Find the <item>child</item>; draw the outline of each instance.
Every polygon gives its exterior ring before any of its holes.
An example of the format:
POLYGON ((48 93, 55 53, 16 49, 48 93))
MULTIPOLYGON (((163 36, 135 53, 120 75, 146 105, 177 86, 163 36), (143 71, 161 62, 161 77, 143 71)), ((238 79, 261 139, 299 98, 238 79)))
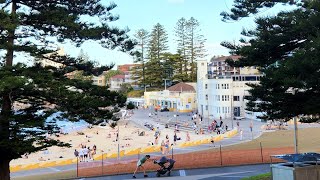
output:
POLYGON ((150 160, 150 155, 146 155, 143 157, 139 160, 138 160, 136 169, 135 170, 133 174, 133 178, 136 178, 135 173, 136 175, 137 170, 141 167, 142 168, 144 173, 144 177, 148 177, 148 176, 145 171, 145 167, 144 169, 143 165, 149 158, 150 160))

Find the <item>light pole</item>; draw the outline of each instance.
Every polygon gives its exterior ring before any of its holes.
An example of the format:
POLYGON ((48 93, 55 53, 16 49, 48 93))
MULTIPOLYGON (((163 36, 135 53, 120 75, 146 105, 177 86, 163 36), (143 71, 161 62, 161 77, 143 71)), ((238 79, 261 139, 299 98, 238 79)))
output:
POLYGON ((232 97, 230 99, 231 105, 230 109, 231 107, 230 111, 231 113, 230 116, 231 114, 231 118, 232 130, 234 128, 233 121, 234 110, 233 105, 233 97, 234 99, 233 94, 233 85, 231 82, 231 88, 232 86, 231 90, 232 92, 230 96, 232 97))
POLYGON ((208 124, 208 128, 209 130, 209 126, 210 122, 209 124, 210 117, 209 108, 209 94, 208 92, 206 99, 207 97, 207 106, 208 110, 207 108, 208 116, 208 122, 207 120, 208 124))
POLYGON ((294 142, 295 150, 295 154, 298 154, 298 134, 297 121, 297 117, 295 117, 293 118, 294 122, 294 142))
POLYGON ((170 79, 163 79, 165 82, 165 91, 166 89, 166 81, 170 79))
MULTIPOLYGON (((298 148, 298 134, 297 121, 297 117, 295 117, 297 116, 293 117, 294 123, 294 142, 295 150, 295 154, 298 154, 299 153, 298 148)), ((295 97, 296 92, 294 89, 292 92, 292 93, 295 97)))
POLYGON ((119 123, 118 126, 118 130, 117 135, 118 149, 118 156, 117 157, 119 161, 120 159, 120 147, 119 138, 120 140, 119 135, 119 123))

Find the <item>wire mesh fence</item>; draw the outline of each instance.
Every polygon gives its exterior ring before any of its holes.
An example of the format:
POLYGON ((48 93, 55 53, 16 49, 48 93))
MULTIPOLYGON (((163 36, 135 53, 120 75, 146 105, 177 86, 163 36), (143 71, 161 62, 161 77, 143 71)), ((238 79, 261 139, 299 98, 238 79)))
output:
MULTIPOLYGON (((281 160, 275 159, 271 159, 271 155, 286 154, 293 153, 294 149, 293 147, 264 147, 262 143, 257 143, 256 146, 246 149, 231 149, 228 147, 217 146, 214 148, 202 151, 197 151, 186 153, 177 153, 175 146, 170 150, 170 154, 164 155, 175 160, 176 161, 174 169, 183 169, 200 168, 215 167, 239 165, 282 162, 281 160)), ((151 161, 145 163, 144 167, 148 171, 155 171, 160 167, 152 163, 152 160, 160 159, 163 156, 161 152, 149 152, 141 153, 139 150, 137 154, 125 154, 122 152, 115 154, 111 154, 103 153, 96 155, 94 160, 89 162, 77 162, 77 177, 85 177, 100 176, 133 173, 136 167, 137 161, 143 156, 147 154, 151 155, 151 161)))

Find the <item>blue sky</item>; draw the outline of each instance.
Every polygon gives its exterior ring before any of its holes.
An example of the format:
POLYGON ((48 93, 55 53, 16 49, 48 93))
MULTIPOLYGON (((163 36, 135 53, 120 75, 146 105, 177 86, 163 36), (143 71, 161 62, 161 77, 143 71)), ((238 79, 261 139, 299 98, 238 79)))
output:
MULTIPOLYGON (((221 19, 220 12, 225 11, 229 11, 232 6, 233 0, 113 0, 119 6, 111 12, 120 16, 119 20, 109 25, 123 28, 128 27, 130 30, 129 35, 133 35, 138 29, 143 28, 151 32, 153 26, 157 23, 163 24, 169 36, 169 44, 171 53, 175 53, 174 28, 177 21, 183 17, 187 19, 193 17, 199 21, 201 30, 202 33, 207 40, 205 46, 208 55, 207 60, 208 60, 215 55, 228 55, 228 50, 220 46, 221 41, 238 41, 240 37, 240 33, 244 27, 251 29, 255 27, 254 21, 254 17, 246 18, 239 21, 230 23, 222 22, 221 19)), ((77 56, 82 48, 89 56, 92 60, 96 60, 101 64, 109 64, 113 61, 116 65, 120 64, 133 63, 133 58, 124 53, 111 51, 101 48, 99 44, 92 42, 85 42, 79 49, 67 44, 62 45, 67 53, 73 56, 77 56)), ((276 11, 284 7, 280 6, 275 9, 263 10, 257 16, 274 15, 276 11)), ((112 1, 106 0, 101 0, 105 3, 108 4, 112 1)))

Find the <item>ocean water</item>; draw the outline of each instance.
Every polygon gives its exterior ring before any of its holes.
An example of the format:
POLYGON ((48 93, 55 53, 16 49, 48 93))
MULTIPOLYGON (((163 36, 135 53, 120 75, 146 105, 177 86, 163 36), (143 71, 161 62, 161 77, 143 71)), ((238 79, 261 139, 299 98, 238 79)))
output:
POLYGON ((51 123, 49 122, 55 122, 55 124, 59 127, 61 132, 64 133, 68 133, 76 131, 80 131, 90 126, 90 124, 83 120, 75 121, 71 121, 67 119, 58 119, 58 118, 62 113, 63 112, 58 112, 51 115, 51 116, 47 118, 46 122, 49 124, 51 123))

